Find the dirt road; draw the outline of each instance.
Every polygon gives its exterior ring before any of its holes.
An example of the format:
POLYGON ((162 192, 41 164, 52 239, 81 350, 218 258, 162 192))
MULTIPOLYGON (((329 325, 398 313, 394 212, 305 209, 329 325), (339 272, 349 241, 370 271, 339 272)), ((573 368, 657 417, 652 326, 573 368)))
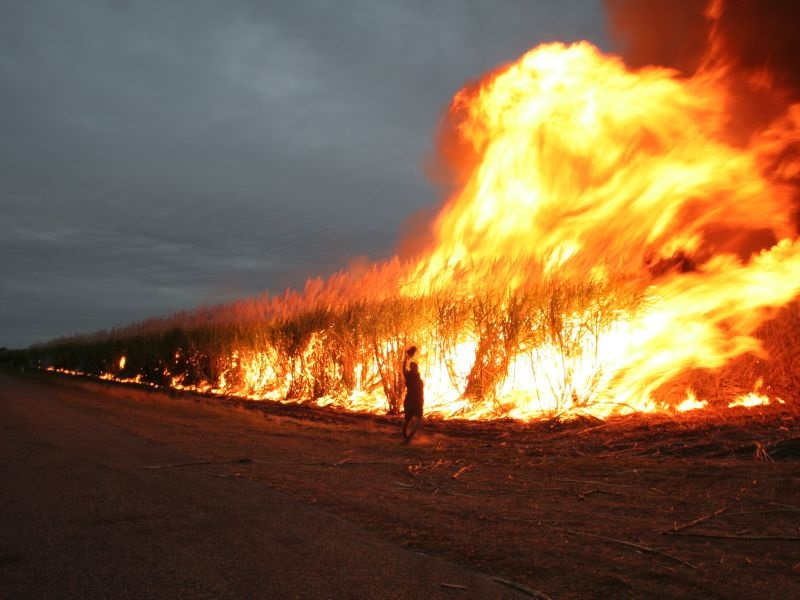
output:
MULTIPOLYGON (((230 469, 209 459, 215 450, 203 440, 217 433, 194 427, 197 445, 189 452, 166 441, 155 441, 119 426, 115 419, 125 420, 126 404, 137 400, 105 395, 103 388, 75 388, 42 381, 41 377, 18 378, 1 375, 0 386, 0 598, 420 598, 509 598, 522 596, 484 576, 442 559, 427 557, 380 538, 332 514, 297 501, 253 479, 232 476, 230 469)), ((142 408, 158 423, 160 399, 153 397, 154 403, 136 406, 138 419, 142 408)))
POLYGON ((800 488, 798 414, 785 408, 695 417, 636 417, 605 423, 542 424, 430 422, 410 447, 400 443, 398 420, 293 406, 249 403, 151 391, 38 373, 19 377, 0 374, 2 478, 0 529, 0 598, 39 597, 48 595, 323 598, 457 598, 526 597, 540 592, 552 598, 800 598, 800 488))

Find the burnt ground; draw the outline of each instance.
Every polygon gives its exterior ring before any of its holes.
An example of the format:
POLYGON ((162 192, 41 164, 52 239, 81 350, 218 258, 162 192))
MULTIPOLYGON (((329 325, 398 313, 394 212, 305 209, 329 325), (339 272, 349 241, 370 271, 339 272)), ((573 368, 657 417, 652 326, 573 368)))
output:
MULTIPOLYGON (((665 417, 641 415, 598 422, 547 423, 428 421, 410 445, 400 443, 400 418, 354 414, 305 406, 250 402, 150 390, 43 373, 25 374, 41 383, 80 391, 60 399, 149 441, 165 445, 200 462, 218 464, 231 482, 244 477, 350 521, 385 539, 433 556, 442 557, 523 587, 516 590, 536 596, 535 590, 552 598, 799 598, 800 586, 800 412, 783 406, 665 417)), ((162 469, 191 469, 192 463, 153 465, 162 469)))

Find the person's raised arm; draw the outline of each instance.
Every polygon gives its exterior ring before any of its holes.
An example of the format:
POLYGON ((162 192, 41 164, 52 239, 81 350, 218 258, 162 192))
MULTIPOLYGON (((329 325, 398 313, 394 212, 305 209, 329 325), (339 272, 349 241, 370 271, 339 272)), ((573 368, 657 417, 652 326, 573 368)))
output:
POLYGON ((411 359, 415 354, 417 349, 416 346, 411 346, 405 351, 405 355, 403 363, 403 373, 406 374, 408 373, 410 369, 409 364, 411 359))

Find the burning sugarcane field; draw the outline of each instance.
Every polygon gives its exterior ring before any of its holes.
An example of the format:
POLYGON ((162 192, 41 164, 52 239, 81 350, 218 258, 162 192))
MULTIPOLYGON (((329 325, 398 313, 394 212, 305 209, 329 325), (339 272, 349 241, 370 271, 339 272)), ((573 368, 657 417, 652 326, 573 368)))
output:
MULTIPOLYGON (((305 284, 171 311, 92 332, 65 335, 2 354, 6 404, 15 392, 44 407, 48 393, 131 434, 182 452, 190 458, 145 465, 155 473, 185 466, 215 469, 221 485, 247 479, 337 515, 393 543, 488 574, 500 597, 575 598, 791 598, 800 595, 800 432, 800 101, 798 9, 795 3, 734 0, 662 3, 609 0, 603 4, 615 44, 545 39, 519 56, 476 72, 451 96, 435 130, 425 170, 438 187, 439 201, 384 259, 355 261, 319 276, 307 272, 305 284)), ((488 597, 472 583, 437 580, 425 597, 488 597)), ((14 569, 18 553, 0 544, 0 569, 14 569)), ((6 573, 8 598, 28 597, 6 573)), ((371 597, 371 593, 334 590, 329 597, 371 597)))

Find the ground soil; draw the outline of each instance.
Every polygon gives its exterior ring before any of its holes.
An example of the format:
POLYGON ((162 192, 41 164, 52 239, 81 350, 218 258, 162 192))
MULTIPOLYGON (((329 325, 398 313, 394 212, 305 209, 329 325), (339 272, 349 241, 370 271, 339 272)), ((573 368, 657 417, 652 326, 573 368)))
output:
POLYGON ((525 424, 511 421, 481 422, 427 420, 411 444, 402 443, 400 417, 364 415, 298 405, 252 402, 157 391, 49 374, 34 374, 59 386, 77 386, 103 393, 80 395, 86 409, 141 437, 171 446, 199 460, 224 464, 229 478, 249 478, 358 524, 378 535, 433 556, 441 556, 522 586, 520 591, 556 598, 800 598, 800 413, 789 405, 670 416, 638 415, 601 422, 582 420, 525 424))

